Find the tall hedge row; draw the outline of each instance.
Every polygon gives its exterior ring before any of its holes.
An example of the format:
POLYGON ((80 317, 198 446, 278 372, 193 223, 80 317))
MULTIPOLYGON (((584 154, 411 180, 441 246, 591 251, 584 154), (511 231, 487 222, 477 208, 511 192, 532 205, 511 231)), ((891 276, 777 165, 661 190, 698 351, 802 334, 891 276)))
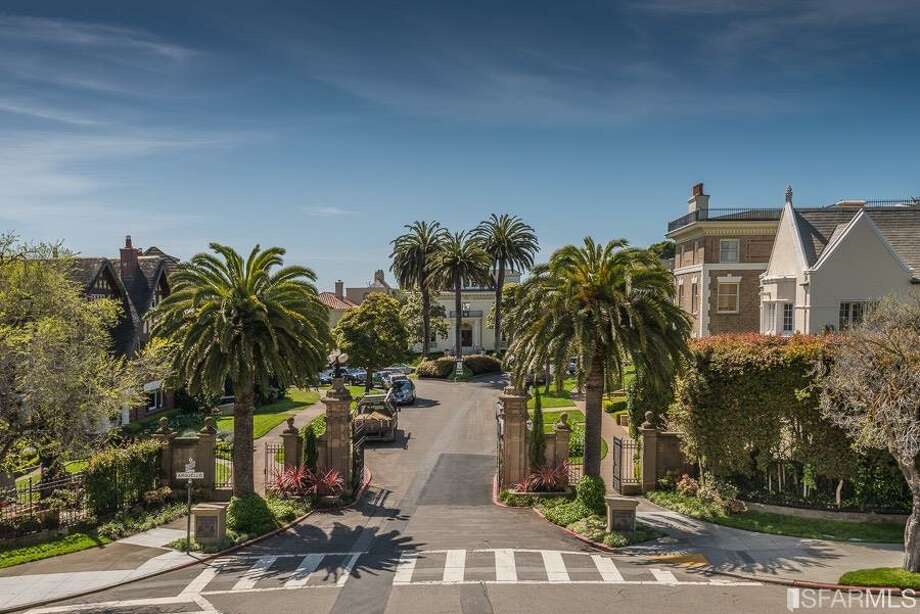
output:
POLYGON ((92 455, 88 460, 85 476, 85 486, 88 505, 96 517, 104 518, 141 501, 145 492, 155 489, 159 471, 158 461, 162 443, 154 440, 143 440, 121 448, 110 448, 92 455))
POLYGON ((850 498, 851 507, 890 507, 870 491, 878 491, 878 475, 888 476, 890 482, 883 486, 890 493, 904 493, 903 478, 890 471, 890 455, 881 451, 856 451, 842 430, 821 417, 817 402, 818 392, 813 385, 817 364, 832 360, 836 338, 832 336, 804 336, 782 337, 746 334, 717 336, 692 341, 688 366, 675 380, 675 400, 669 411, 669 426, 683 434, 685 452, 706 471, 739 484, 750 493, 782 493, 783 500, 795 503, 806 503, 819 497, 818 486, 824 485, 825 498, 822 504, 840 503, 842 498, 850 498))

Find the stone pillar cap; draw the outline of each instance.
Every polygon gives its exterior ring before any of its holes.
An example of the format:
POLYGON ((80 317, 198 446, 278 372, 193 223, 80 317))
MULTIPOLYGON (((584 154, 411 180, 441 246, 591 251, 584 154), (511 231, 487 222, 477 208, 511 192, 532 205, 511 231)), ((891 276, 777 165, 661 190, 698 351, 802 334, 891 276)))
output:
POLYGON ((568 421, 568 417, 567 413, 562 413, 558 421, 556 422, 554 427, 556 431, 562 431, 571 432, 572 428, 568 421))
POLYGON ((606 505, 612 509, 627 510, 634 509, 638 506, 639 502, 637 499, 615 495, 605 495, 606 505))
POLYGON ((287 427, 283 432, 282 435, 297 435, 300 433, 294 425, 294 418, 295 417, 291 416, 286 419, 287 427))
POLYGON ((204 435, 216 435, 217 431, 215 424, 214 418, 209 416, 210 417, 205 418, 204 425, 202 429, 199 432, 204 435))

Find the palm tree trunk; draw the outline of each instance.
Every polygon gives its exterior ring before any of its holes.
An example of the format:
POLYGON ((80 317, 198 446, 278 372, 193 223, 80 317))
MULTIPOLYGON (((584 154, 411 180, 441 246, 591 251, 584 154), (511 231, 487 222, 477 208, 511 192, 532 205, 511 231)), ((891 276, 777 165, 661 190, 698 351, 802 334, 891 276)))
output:
POLYGON ((460 280, 458 277, 455 281, 455 343, 456 359, 462 358, 461 327, 462 316, 461 309, 461 285, 460 280))
POLYGON ((601 425, 602 398, 604 386, 604 373, 601 354, 595 347, 587 377, 585 399, 585 437, 583 475, 600 477, 601 425))
POLYGON ((501 330, 502 308, 502 297, 505 274, 505 265, 504 260, 499 260, 498 267, 496 285, 496 296, 494 325, 495 335, 495 345, 496 353, 501 356, 502 344, 501 330))
POLYGON ((372 368, 368 367, 366 370, 365 394, 369 394, 372 387, 372 377, 373 373, 372 368))
POLYGON ((423 340, 422 344, 423 348, 423 358, 427 359, 430 352, 430 297, 428 287, 423 286, 421 290, 422 308, 422 326, 423 340))
POLYGON ((233 452, 233 494, 238 497, 254 492, 253 459, 254 444, 253 435, 254 389, 253 385, 243 386, 235 385, 233 452))

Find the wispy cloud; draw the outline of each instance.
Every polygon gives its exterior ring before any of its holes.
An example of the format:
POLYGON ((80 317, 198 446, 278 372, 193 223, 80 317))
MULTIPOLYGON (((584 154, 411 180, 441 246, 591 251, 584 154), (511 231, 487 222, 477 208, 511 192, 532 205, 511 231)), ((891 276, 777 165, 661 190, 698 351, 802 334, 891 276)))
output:
POLYGON ((101 124, 98 120, 47 105, 34 100, 21 100, 5 98, 0 98, 0 112, 9 113, 62 123, 74 126, 95 126, 101 124))
POLYGON ((323 217, 350 216, 359 213, 355 210, 348 209, 332 206, 313 206, 311 207, 303 207, 301 210, 306 214, 310 216, 323 217))

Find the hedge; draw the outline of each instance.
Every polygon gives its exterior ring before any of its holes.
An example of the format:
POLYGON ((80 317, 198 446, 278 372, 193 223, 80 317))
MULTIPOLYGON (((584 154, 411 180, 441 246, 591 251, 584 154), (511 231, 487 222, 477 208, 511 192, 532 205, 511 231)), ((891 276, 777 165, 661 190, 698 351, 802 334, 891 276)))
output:
MULTIPOLYGON (((454 357, 441 357, 431 360, 423 360, 417 368, 416 373, 420 378, 437 378, 446 379, 453 374, 456 362, 454 357)), ((500 361, 493 357, 484 355, 470 355, 463 358, 464 367, 473 375, 502 372, 502 367, 500 361)))
POLYGON ((717 336, 691 341, 687 368, 675 379, 675 400, 669 411, 669 426, 683 435, 684 451, 706 471, 737 485, 748 498, 821 507, 833 502, 838 491, 856 509, 900 507, 904 499, 887 502, 875 500, 878 493, 905 493, 903 478, 888 470, 888 454, 857 454, 844 432, 821 416, 813 383, 817 364, 832 360, 836 337, 830 335, 781 337, 747 334, 717 336), (890 482, 883 488, 860 483, 875 480, 884 475, 890 482), (865 470, 868 461, 875 470, 865 470))
POLYGON ((104 518, 142 501, 145 492, 155 490, 159 473, 159 454, 163 444, 155 440, 143 440, 121 448, 111 448, 92 455, 88 460, 85 472, 85 484, 87 503, 93 514, 98 518, 104 518))

